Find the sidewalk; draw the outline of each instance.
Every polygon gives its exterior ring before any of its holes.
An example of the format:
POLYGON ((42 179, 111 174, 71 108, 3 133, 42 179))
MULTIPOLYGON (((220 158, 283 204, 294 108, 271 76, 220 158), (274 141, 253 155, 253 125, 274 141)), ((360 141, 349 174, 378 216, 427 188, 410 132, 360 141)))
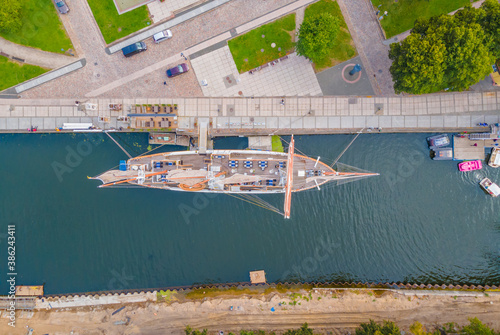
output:
POLYGON ((61 54, 44 51, 14 43, 5 39, 0 37, 0 52, 4 53, 12 57, 24 60, 25 63, 51 69, 56 69, 76 61, 77 58, 61 54))
POLYGON ((277 131, 293 133, 350 132, 356 129, 372 127, 375 132, 380 127, 385 131, 420 131, 445 129, 456 131, 467 128, 477 128, 476 131, 483 130, 476 124, 483 123, 491 124, 500 122, 500 92, 475 93, 465 92, 463 93, 436 94, 413 97, 352 97, 342 96, 308 97, 285 97, 283 106, 281 97, 251 98, 210 98, 206 97, 165 99, 91 99, 85 102, 98 104, 97 110, 84 112, 77 109, 73 100, 0 100, 0 132, 23 131, 32 126, 38 126, 40 130, 53 131, 66 122, 92 122, 99 128, 106 129, 122 127, 127 130, 128 123, 118 121, 118 116, 127 116, 136 104, 177 104, 179 113, 178 122, 180 129, 195 133, 197 118, 211 118, 212 130, 215 134, 233 134, 252 133, 267 134, 277 131), (119 112, 111 112, 108 107, 108 103, 123 104, 123 110, 119 112), (110 119, 107 123, 99 122, 104 118, 110 119))
POLYGON ((370 0, 337 0, 341 9, 358 51, 362 59, 365 70, 370 78, 375 94, 384 96, 395 95, 393 84, 392 77, 389 71, 391 65, 391 61, 388 57, 389 47, 383 44, 384 38, 381 33, 377 19, 373 11, 370 0))

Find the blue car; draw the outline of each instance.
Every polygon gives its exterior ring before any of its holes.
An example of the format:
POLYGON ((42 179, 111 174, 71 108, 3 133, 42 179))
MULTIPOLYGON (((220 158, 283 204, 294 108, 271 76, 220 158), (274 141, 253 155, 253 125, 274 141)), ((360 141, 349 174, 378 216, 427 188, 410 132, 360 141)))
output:
POLYGON ((189 69, 188 65, 186 63, 182 63, 182 64, 176 66, 166 71, 167 77, 173 77, 187 72, 189 69))
POLYGON ((61 14, 67 14, 69 11, 69 9, 65 2, 62 0, 54 0, 56 7, 61 14))

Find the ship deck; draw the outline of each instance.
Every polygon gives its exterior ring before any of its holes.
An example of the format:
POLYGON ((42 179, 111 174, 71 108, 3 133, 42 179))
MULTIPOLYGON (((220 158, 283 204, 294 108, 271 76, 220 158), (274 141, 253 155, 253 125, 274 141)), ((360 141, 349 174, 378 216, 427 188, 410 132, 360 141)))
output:
MULTIPOLYGON (((192 152, 179 152, 163 153, 133 158, 127 162, 128 170, 124 171, 111 170, 97 177, 106 184, 118 180, 119 184, 125 181, 131 184, 141 184, 142 186, 169 189, 176 188, 195 191, 208 190, 208 180, 216 180, 219 184, 218 188, 211 184, 211 190, 228 191, 251 191, 264 193, 269 192, 283 192, 286 182, 288 154, 264 151, 240 150, 214 150, 204 154, 192 152), (145 179, 140 182, 133 177, 138 175, 140 169, 144 170, 145 179), (183 172, 175 176, 179 172, 183 172)), ((335 171, 330 167, 309 157, 298 155, 293 155, 293 180, 292 191, 299 191, 315 187, 328 180, 320 178, 326 173, 335 171)))

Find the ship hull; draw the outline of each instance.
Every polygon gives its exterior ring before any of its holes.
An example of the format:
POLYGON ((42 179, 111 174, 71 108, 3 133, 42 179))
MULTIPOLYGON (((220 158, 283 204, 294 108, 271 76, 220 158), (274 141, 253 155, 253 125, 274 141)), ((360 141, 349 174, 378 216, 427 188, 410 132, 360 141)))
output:
POLYGON ((292 192, 302 191, 320 186, 328 181, 328 176, 335 172, 332 168, 316 159, 299 155, 268 151, 240 150, 209 150, 204 154, 194 151, 171 152, 135 157, 123 163, 121 170, 110 170, 93 178, 103 181, 102 187, 130 185, 175 191, 212 193, 247 194, 268 194, 285 193, 288 173, 293 174, 292 192), (288 165, 292 166, 291 170, 288 165))

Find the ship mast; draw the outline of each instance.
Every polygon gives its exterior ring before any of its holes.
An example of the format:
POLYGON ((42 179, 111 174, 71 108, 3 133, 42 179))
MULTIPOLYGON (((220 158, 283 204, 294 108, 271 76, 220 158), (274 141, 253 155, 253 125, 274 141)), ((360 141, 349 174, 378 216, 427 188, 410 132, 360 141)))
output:
POLYGON ((292 135, 289 147, 288 157, 287 164, 287 180, 285 188, 284 212, 284 218, 289 219, 290 217, 291 201, 293 181, 293 168, 294 146, 294 139, 292 135))

